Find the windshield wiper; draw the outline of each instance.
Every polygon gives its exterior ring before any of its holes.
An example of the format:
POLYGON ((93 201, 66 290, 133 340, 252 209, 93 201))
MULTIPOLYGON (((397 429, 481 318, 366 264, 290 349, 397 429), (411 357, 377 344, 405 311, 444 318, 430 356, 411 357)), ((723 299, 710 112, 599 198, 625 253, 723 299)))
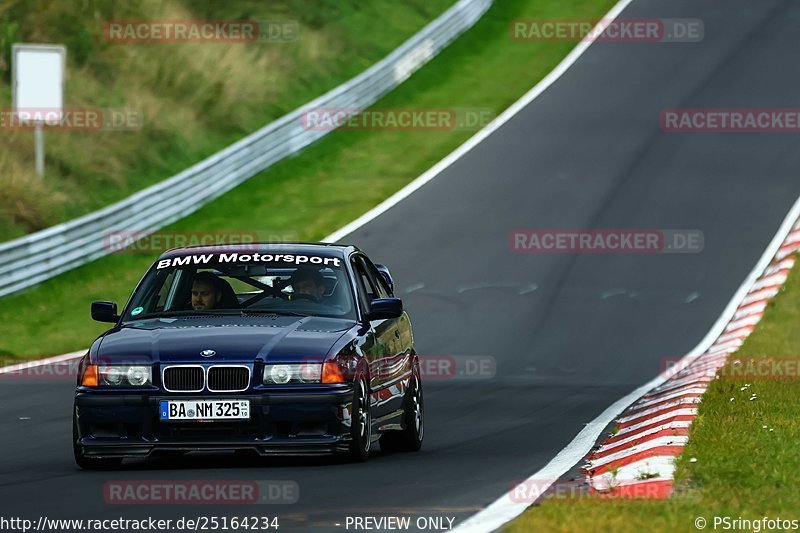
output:
POLYGON ((237 314, 237 310, 193 310, 171 311, 160 313, 149 314, 131 318, 131 320, 154 319, 177 317, 206 316, 215 316, 237 314))

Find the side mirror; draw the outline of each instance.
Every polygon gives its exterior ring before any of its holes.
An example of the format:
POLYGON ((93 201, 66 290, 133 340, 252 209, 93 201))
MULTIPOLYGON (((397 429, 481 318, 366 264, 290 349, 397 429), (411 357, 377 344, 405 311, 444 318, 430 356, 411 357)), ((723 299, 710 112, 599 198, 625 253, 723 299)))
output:
POLYGON ((106 301, 94 301, 91 305, 91 316, 94 321, 116 323, 119 319, 117 312, 117 306, 116 302, 106 301))
POLYGON ((368 316, 368 320, 377 320, 397 318, 401 316, 403 311, 402 301, 398 298, 379 298, 371 301, 370 306, 370 310, 368 316))
POLYGON ((376 268, 383 278, 387 285, 392 295, 394 294, 394 284, 393 279, 389 270, 385 265, 379 264, 375 264, 376 268))

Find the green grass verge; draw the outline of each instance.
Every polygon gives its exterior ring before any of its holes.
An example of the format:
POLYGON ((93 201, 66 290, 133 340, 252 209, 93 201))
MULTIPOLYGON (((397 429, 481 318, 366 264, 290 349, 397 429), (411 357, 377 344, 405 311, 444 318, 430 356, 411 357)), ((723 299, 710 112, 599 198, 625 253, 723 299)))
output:
MULTIPOLYGON (((270 168, 172 227, 176 231, 224 230, 287 233, 303 240, 318 240, 388 197, 458 146, 474 133, 469 131, 382 131, 336 131, 299 155, 270 168)), ((519 17, 587 18, 603 16, 614 0, 502 0, 492 7, 478 24, 377 105, 388 108, 486 107, 498 113, 510 105, 552 69, 569 51, 575 43, 531 43, 511 41, 508 34, 509 21, 519 17)), ((111 255, 57 277, 27 291, 0 299, 0 320, 6 333, 0 338, 0 350, 8 357, 39 357, 81 349, 105 328, 87 317, 91 300, 108 299, 124 302, 154 257, 150 255, 111 255)))
MULTIPOLYGON (((699 516, 706 520, 706 529, 713 530, 714 516, 758 520, 764 518, 800 519, 800 482, 796 470, 800 464, 800 422, 797 415, 800 410, 800 376, 797 371, 800 348, 800 268, 795 268, 781 291, 769 305, 762 321, 724 368, 732 369, 713 381, 704 396, 690 431, 689 443, 677 462, 676 495, 666 501, 582 499, 578 501, 552 499, 530 510, 507 529, 513 532, 532 531, 585 531, 598 529, 616 531, 696 531, 695 521, 699 516), (770 375, 731 377, 737 361, 743 361, 741 368, 746 370, 750 361, 780 361, 776 368, 786 370, 788 379, 776 379, 770 375)), ((758 527, 752 525, 741 530, 752 530, 758 527)), ((717 523, 717 530, 723 529, 723 524, 717 523)))
POLYGON ((46 131, 46 178, 43 182, 33 171, 33 132, 0 130, 4 150, 0 154, 0 240, 5 240, 96 210, 182 170, 363 71, 447 9, 455 0, 321 0, 312 4, 303 0, 272 0, 263 3, 244 0, 189 2, 178 0, 85 0, 74 2, 12 0, 0 3, 0 101, 3 109, 11 108, 10 49, 13 42, 63 43, 69 48, 65 97, 67 108, 129 108, 141 112, 142 128, 134 131, 46 131), (110 20, 289 20, 297 23, 296 39, 285 42, 243 43, 108 43, 103 25, 110 20))

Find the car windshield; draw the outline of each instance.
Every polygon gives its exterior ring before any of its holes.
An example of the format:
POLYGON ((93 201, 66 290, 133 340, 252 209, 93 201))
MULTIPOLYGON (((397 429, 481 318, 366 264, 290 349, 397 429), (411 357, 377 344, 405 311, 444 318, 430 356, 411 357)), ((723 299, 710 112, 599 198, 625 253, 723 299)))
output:
POLYGON ((134 293, 123 317, 124 321, 183 315, 229 315, 282 314, 296 316, 311 316, 355 318, 355 311, 348 276, 341 259, 316 255, 243 253, 208 253, 161 259, 154 266, 134 293))

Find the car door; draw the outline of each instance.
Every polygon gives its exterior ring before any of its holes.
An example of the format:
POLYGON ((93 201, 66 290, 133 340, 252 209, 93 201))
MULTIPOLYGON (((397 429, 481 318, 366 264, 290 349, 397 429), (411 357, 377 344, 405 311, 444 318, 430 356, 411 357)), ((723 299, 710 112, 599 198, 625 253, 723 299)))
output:
MULTIPOLYGON (((413 342, 413 335, 409 315, 404 311, 401 316, 394 320, 396 330, 395 335, 396 339, 393 353, 409 356, 414 353, 413 342)), ((367 268, 376 282, 382 295, 378 297, 395 297, 392 289, 378 268, 367 258, 365 258, 367 268)))
MULTIPOLYGON (((401 408, 404 389, 407 382, 407 371, 410 367, 408 361, 408 352, 404 346, 404 336, 400 328, 407 318, 404 313, 403 317, 370 321, 370 326, 374 331, 378 355, 371 369, 376 416, 386 415, 401 408)), ((374 299, 390 297, 389 291, 378 271, 365 256, 359 254, 356 258, 356 270, 365 290, 365 299, 369 302, 374 299)))

